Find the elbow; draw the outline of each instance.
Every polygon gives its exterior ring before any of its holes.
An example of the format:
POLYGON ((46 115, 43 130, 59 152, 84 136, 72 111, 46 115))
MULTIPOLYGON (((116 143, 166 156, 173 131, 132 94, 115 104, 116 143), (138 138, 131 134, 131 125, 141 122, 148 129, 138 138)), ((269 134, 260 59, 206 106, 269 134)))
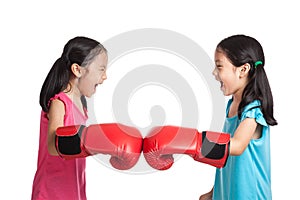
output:
POLYGON ((55 150, 54 152, 53 150, 48 148, 48 153, 52 156, 58 156, 58 154, 55 150))
POLYGON ((230 155, 235 156, 239 156, 245 151, 241 149, 236 149, 234 150, 230 149, 230 155))
POLYGON ((58 156, 58 153, 54 144, 50 144, 48 143, 47 147, 48 145, 48 153, 52 156, 58 156))
POLYGON ((244 151, 246 147, 243 145, 236 141, 231 140, 230 145, 230 155, 235 156, 241 156, 239 155, 243 154, 244 151))

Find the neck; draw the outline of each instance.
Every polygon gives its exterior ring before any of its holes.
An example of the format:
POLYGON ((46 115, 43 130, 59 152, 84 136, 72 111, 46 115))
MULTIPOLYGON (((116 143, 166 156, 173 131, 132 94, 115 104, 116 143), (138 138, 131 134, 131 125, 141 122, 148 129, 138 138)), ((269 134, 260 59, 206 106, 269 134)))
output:
POLYGON ((233 100, 234 102, 239 104, 240 103, 242 98, 242 94, 234 94, 233 96, 233 100))
POLYGON ((76 99, 80 98, 79 99, 81 98, 81 94, 79 90, 72 81, 70 81, 67 87, 64 91, 66 94, 74 99, 74 98, 76 99))
POLYGON ((243 93, 246 86, 246 83, 244 86, 239 89, 232 95, 233 99, 234 102, 239 104, 241 102, 243 93))

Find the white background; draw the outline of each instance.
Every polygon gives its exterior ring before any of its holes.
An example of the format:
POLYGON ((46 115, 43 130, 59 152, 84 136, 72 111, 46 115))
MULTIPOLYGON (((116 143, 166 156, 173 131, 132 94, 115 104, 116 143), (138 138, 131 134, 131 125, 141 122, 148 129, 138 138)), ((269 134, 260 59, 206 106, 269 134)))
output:
MULTIPOLYGON (((45 77, 53 63, 61 54, 63 46, 70 38, 80 35, 88 36, 102 42, 114 36, 123 32, 141 28, 158 28, 167 29, 181 33, 196 42, 213 58, 214 47, 222 39, 230 35, 240 33, 252 36, 259 40, 264 48, 266 59, 266 69, 273 92, 275 107, 275 115, 280 125, 271 128, 272 179, 273 199, 297 199, 298 191, 297 182, 300 177, 297 165, 299 156, 299 130, 298 125, 299 99, 297 94, 299 90, 299 49, 300 41, 299 22, 300 16, 296 1, 252 1, 155 1, 84 1, 59 1, 55 0, 46 2, 29 0, 25 1, 13 1, 0 2, 0 17, 1 35, 0 39, 1 73, 0 84, 1 90, 1 153, 0 178, 1 182, 0 199, 30 199, 33 178, 36 168, 38 147, 40 107, 38 102, 40 89, 45 77)), ((210 166, 195 162, 191 158, 182 156, 169 171, 155 172, 134 175, 113 170, 101 164, 91 157, 87 158, 87 195, 89 200, 102 199, 114 200, 119 199, 198 199, 199 195, 209 191, 213 185, 214 175, 214 169, 210 166)), ((105 95, 104 90, 98 89, 97 95, 105 95)), ((109 78, 113 77, 113 73, 108 72, 109 78)), ((101 113, 100 115, 111 115, 111 113, 101 113)), ((134 111, 134 104, 129 108, 134 111)), ((138 101, 137 96, 132 103, 138 101)), ((109 80, 105 84, 109 85, 109 80)))

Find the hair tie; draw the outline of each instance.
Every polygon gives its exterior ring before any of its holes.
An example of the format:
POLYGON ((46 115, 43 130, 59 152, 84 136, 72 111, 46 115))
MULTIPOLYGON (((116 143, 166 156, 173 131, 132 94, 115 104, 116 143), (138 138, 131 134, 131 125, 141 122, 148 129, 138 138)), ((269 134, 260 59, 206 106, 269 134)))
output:
POLYGON ((258 65, 262 65, 263 64, 262 61, 257 61, 254 63, 254 67, 257 68, 258 65))

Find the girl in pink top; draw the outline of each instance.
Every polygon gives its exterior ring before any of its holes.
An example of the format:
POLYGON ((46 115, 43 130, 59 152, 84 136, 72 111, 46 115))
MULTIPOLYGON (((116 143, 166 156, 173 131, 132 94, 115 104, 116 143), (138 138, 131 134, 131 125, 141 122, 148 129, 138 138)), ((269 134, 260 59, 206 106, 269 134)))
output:
POLYGON ((106 80, 107 52, 105 48, 98 42, 92 39, 84 37, 75 37, 67 42, 62 53, 61 57, 57 59, 47 76, 42 87, 40 95, 40 104, 42 108, 40 126, 40 134, 38 158, 37 169, 33 183, 32 200, 86 200, 85 179, 85 158, 69 160, 65 160, 59 157, 55 145, 55 132, 58 127, 72 125, 85 124, 87 119, 87 106, 85 97, 90 97, 96 92, 96 86, 106 80))

